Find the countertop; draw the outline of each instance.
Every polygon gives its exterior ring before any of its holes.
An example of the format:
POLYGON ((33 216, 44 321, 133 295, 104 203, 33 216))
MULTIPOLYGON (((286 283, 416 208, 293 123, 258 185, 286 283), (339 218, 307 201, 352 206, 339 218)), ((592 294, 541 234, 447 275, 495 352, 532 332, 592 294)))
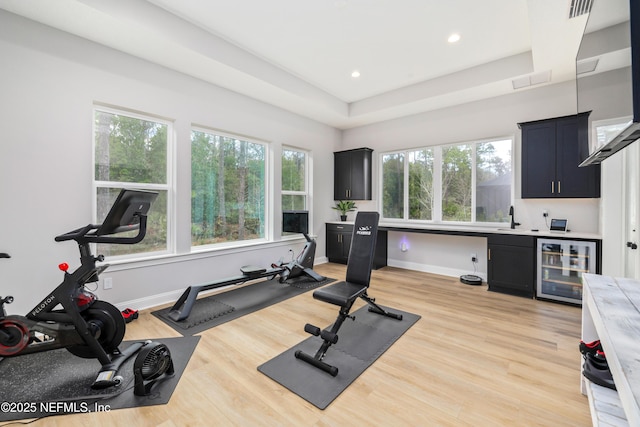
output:
MULTIPOLYGON (((547 238, 601 240, 602 236, 596 233, 576 232, 570 231, 565 233, 551 232, 549 230, 543 229, 536 231, 522 227, 516 227, 516 229, 511 229, 507 226, 499 227, 495 227, 464 225, 434 224, 423 224, 399 222, 379 222, 379 229, 388 231, 407 232, 459 235, 485 237, 489 235, 517 235, 547 238)), ((328 224, 342 224, 353 225, 354 221, 327 221, 328 224)))

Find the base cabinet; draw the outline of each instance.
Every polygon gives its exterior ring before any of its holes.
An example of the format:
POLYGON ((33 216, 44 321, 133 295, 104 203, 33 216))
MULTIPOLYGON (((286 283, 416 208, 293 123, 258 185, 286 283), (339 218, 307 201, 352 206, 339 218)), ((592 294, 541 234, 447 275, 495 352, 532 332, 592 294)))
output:
POLYGON ((350 248, 353 229, 353 225, 346 224, 342 225, 326 224, 326 255, 329 261, 332 262, 346 264, 348 257, 350 248))
MULTIPOLYGON (((348 259, 354 225, 350 224, 336 224, 328 223, 326 226, 326 255, 329 261, 337 263, 346 264, 348 259)), ((373 266, 374 269, 382 268, 387 265, 387 232, 382 230, 378 230, 373 266)))
POLYGON ((533 298, 535 291, 535 238, 527 236, 497 235, 490 235, 488 239, 488 290, 529 298, 533 298))

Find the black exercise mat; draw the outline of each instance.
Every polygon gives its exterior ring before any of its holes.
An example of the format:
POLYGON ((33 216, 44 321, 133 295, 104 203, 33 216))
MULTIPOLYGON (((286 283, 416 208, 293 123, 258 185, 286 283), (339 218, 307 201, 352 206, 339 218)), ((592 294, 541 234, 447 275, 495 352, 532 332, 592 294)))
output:
POLYGON ((284 283, 280 283, 278 279, 263 281, 237 288, 196 300, 190 314, 186 319, 177 322, 168 317, 171 308, 165 308, 151 313, 183 335, 193 335, 282 301, 335 281, 335 279, 327 278, 320 282, 305 276, 296 278, 288 280, 284 283))
MULTIPOLYGON (((167 404, 198 342, 201 337, 158 338, 151 341, 164 344, 169 348, 174 365, 174 375, 165 377, 154 385, 149 396, 136 396, 133 389, 134 383, 133 365, 136 355, 127 360, 118 372, 124 379, 119 386, 100 390, 92 390, 90 386, 95 380, 100 369, 100 363, 95 359, 84 359, 73 355, 64 349, 32 354, 0 360, 0 376, 2 384, 0 390, 0 421, 6 421, 82 412, 93 412, 143 406, 167 404)), ((121 343, 120 349, 124 349, 137 340, 121 343)))
POLYGON ((420 316, 394 309, 384 309, 404 316, 402 321, 370 312, 367 305, 354 312, 356 320, 347 319, 338 332, 339 341, 328 349, 323 361, 338 368, 338 375, 335 377, 301 360, 295 358, 294 351, 301 350, 313 357, 322 344, 322 338, 313 336, 258 367, 259 371, 319 408, 324 409, 381 355, 413 325, 419 320, 420 316))

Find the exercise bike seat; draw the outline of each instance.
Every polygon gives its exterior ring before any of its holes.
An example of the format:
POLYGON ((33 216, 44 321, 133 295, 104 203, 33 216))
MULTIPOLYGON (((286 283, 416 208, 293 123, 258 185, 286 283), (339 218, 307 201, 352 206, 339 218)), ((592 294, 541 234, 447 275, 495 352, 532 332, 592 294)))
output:
POLYGON ((367 285, 358 284, 350 282, 342 281, 317 290, 313 294, 313 298, 321 301, 342 307, 350 306, 354 300, 361 296, 367 289, 367 285))

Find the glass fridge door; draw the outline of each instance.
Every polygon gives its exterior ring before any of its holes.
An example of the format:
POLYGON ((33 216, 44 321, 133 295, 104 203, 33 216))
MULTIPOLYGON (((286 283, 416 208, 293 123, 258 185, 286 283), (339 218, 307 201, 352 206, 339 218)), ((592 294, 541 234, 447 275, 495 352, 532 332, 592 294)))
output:
POLYGON ((582 297, 582 273, 595 273, 596 257, 595 242, 577 241, 554 239, 538 239, 537 250, 538 266, 537 297, 547 299, 562 301, 581 305, 582 297))

